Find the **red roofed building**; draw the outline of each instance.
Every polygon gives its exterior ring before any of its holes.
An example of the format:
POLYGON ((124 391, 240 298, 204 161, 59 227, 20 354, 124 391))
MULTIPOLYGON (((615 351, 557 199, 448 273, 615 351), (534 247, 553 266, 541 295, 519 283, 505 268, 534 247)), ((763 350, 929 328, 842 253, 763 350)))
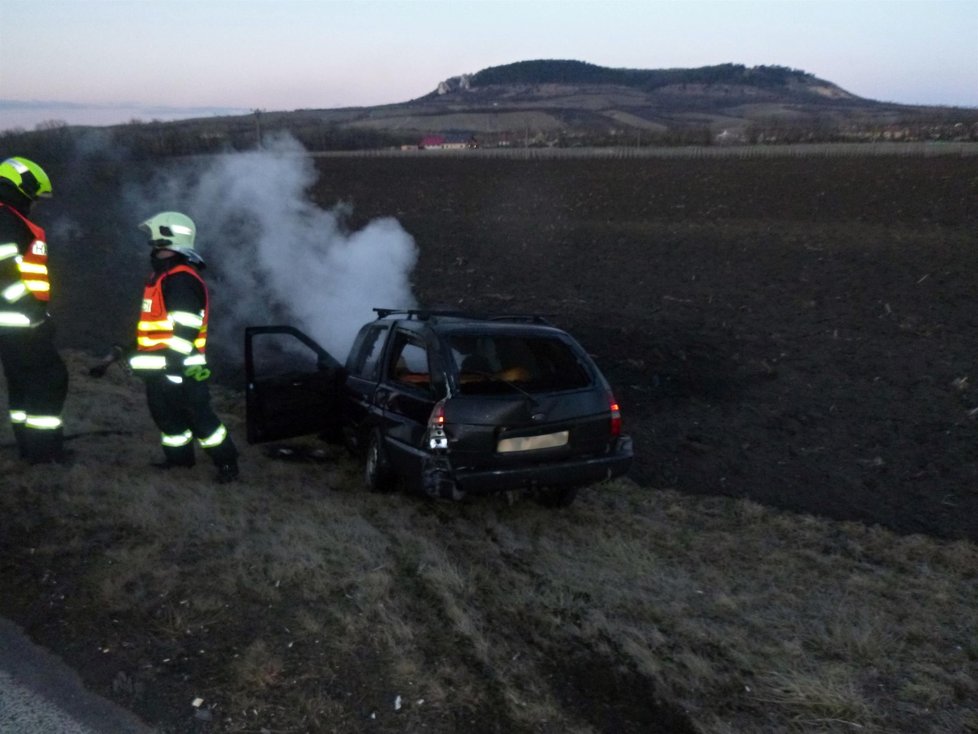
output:
POLYGON ((456 150, 476 148, 477 144, 474 138, 464 135, 428 135, 423 137, 418 146, 421 149, 450 150, 456 150))

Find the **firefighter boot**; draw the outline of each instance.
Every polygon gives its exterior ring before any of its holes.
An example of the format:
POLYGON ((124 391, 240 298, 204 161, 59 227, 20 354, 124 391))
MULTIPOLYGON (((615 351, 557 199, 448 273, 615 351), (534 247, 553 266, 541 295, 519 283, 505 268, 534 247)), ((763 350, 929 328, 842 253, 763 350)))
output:
POLYGON ((23 433, 22 456, 29 464, 60 463, 67 463, 71 457, 63 448, 63 432, 61 428, 40 430, 25 427, 23 433))
POLYGON ((27 459, 28 448, 27 444, 28 440, 25 434, 27 429, 25 427, 22 423, 13 423, 12 426, 14 435, 18 449, 20 459, 27 459))
POLYGON ((192 444, 177 447, 163 446, 164 458, 163 462, 156 462, 151 465, 155 468, 165 470, 173 468, 190 468, 195 466, 195 460, 194 449, 192 444))
POLYGON ((238 478, 239 472, 237 459, 238 451, 231 437, 227 435, 222 442, 215 446, 210 446, 205 449, 217 469, 216 482, 223 484, 231 482, 238 478))
POLYGON ((217 470, 216 481, 221 484, 229 483, 237 479, 239 475, 238 465, 236 460, 232 460, 231 462, 217 465, 217 470))

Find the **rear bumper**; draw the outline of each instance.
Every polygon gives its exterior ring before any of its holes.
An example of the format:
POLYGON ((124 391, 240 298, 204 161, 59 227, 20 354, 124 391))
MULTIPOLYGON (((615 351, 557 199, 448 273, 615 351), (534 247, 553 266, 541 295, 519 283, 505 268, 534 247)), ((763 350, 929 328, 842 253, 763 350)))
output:
POLYGON ((441 466, 439 481, 453 483, 461 491, 468 494, 481 494, 538 487, 570 486, 585 486, 620 476, 626 473, 631 465, 633 457, 633 445, 630 437, 624 436, 617 439, 613 449, 605 455, 580 459, 487 470, 452 470, 441 466))

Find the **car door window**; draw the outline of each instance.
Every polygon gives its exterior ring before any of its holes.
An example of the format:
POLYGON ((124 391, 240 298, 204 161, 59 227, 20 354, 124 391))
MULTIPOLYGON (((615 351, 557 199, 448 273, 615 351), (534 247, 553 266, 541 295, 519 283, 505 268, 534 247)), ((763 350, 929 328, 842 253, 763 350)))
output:
POLYGON ((372 326, 363 330, 357 339, 351 352, 350 361, 347 367, 349 374, 368 380, 377 380, 379 376, 379 365, 389 326, 385 324, 372 326))
POLYGON ((424 344, 404 334, 397 334, 395 338, 390 361, 390 368, 388 377, 395 382, 404 386, 429 392, 433 389, 427 349, 424 344))

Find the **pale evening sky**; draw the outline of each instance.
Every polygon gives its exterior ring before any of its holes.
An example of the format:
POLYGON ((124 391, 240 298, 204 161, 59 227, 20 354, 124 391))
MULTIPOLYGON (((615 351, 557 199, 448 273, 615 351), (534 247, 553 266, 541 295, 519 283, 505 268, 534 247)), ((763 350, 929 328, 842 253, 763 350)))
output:
POLYGON ((440 80, 498 65, 533 59, 573 59, 615 68, 677 68, 729 63, 788 66, 814 74, 861 96, 889 102, 978 107, 978 0, 135 0, 0 0, 0 131, 55 119, 74 124, 112 124, 130 121, 204 116, 227 110, 284 110, 374 105, 406 101, 433 91, 440 80))

